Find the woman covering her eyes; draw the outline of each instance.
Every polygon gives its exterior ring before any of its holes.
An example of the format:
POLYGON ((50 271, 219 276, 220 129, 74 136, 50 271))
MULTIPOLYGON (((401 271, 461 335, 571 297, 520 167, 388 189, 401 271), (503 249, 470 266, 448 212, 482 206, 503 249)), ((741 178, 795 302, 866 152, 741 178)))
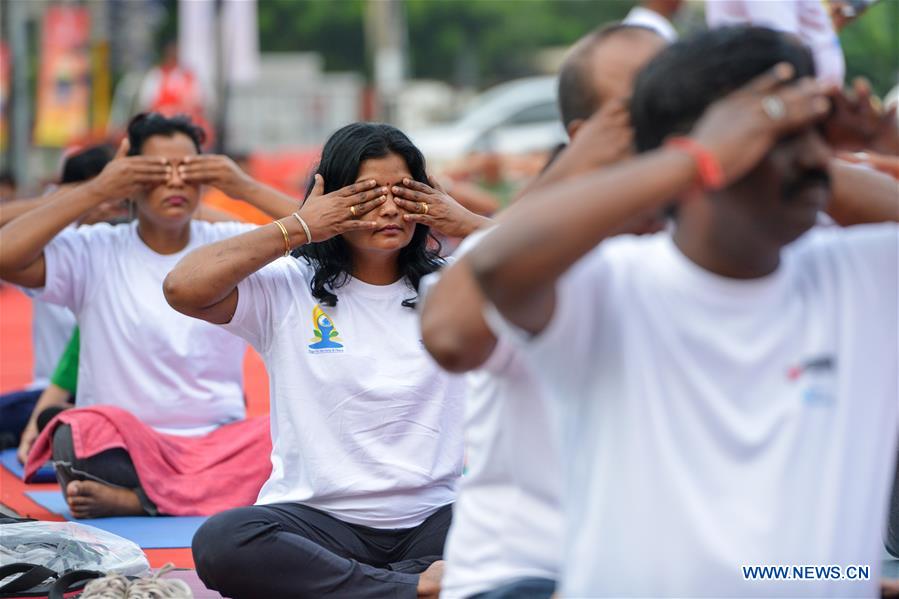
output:
POLYGON ((440 189, 429 186, 422 154, 401 131, 387 125, 359 123, 344 127, 329 138, 303 207, 295 214, 248 233, 201 248, 185 257, 168 276, 164 288, 169 304, 185 314, 219 324, 250 342, 263 356, 271 379, 272 475, 262 489, 256 506, 235 509, 211 518, 195 535, 193 549, 199 575, 208 586, 230 597, 279 596, 435 596, 439 590, 440 560, 462 464, 462 381, 439 369, 424 351, 415 308, 421 279, 443 264, 429 229, 461 238, 490 222, 466 210, 440 189))
POLYGON ((265 420, 246 420, 242 367, 246 343, 213 325, 185 317, 171 309, 162 293, 162 281, 180 258, 199 246, 251 230, 255 226, 236 222, 209 223, 196 220, 202 184, 213 186, 276 217, 291 213, 297 201, 251 179, 226 156, 202 155, 203 131, 187 118, 148 113, 134 117, 118 153, 95 178, 64 191, 0 229, 0 277, 28 289, 39 300, 69 308, 77 318, 81 338, 76 409, 63 412, 50 422, 29 452, 26 472, 30 476, 52 454, 69 509, 78 518, 124 515, 205 515, 251 502, 268 475, 268 465, 254 457, 269 451, 265 420), (70 227, 103 205, 131 198, 137 214, 134 222, 114 227, 106 223, 70 227))

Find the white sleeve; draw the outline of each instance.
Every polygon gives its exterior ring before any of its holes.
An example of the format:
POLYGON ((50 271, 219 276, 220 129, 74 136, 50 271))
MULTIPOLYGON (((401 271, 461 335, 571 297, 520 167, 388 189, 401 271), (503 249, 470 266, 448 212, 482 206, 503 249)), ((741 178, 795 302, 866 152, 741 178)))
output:
POLYGON ((222 327, 246 340, 261 354, 267 353, 271 345, 274 332, 278 326, 282 326, 294 302, 291 271, 296 267, 292 262, 297 262, 292 258, 279 258, 274 262, 247 277, 237 285, 238 299, 236 308, 231 320, 222 327))
POLYGON ((748 15, 748 24, 755 26, 765 27, 779 31, 791 33, 799 35, 800 24, 798 4, 794 1, 775 2, 752 0, 744 0, 744 7, 748 15))
POLYGON ((852 280, 845 282, 857 296, 859 305, 862 311, 875 317, 888 319, 894 322, 899 311, 899 251, 899 223, 884 223, 841 228, 831 228, 818 232, 834 260, 847 260, 847 267, 843 270, 851 275, 852 280))
POLYGON ((764 0, 717 0, 706 4, 706 19, 710 28, 735 25, 751 25, 767 27, 780 31, 798 34, 800 25, 799 12, 797 0, 768 1, 764 0))
MULTIPOLYGON (((485 305, 484 317, 488 327, 497 339, 497 343, 487 360, 478 369, 496 373, 502 372, 512 359, 516 351, 514 345, 503 339, 504 330, 491 325, 491 309, 496 311, 488 301, 485 305)), ((451 265, 474 248, 491 231, 496 227, 496 225, 476 231, 466 237, 453 254, 445 259, 447 263, 442 269, 428 275, 421 280, 419 292, 420 301, 418 306, 423 306, 427 299, 428 293, 439 280, 443 270, 451 265)))
POLYGON ((505 340, 515 351, 522 353, 536 371, 551 373, 564 373, 565 385, 573 389, 580 388, 579 379, 589 371, 589 363, 596 358, 592 346, 597 334, 597 327, 600 317, 600 306, 607 303, 606 293, 610 269, 604 242, 572 267, 556 284, 556 302, 549 323, 540 333, 533 335, 511 323, 492 304, 485 309, 486 320, 499 339, 505 340))
POLYGON ((41 288, 28 290, 28 295, 45 302, 65 306, 77 315, 81 311, 98 269, 97 261, 102 261, 113 250, 109 247, 112 242, 112 226, 105 223, 94 225, 66 228, 50 241, 43 250, 45 265, 45 285, 41 288))

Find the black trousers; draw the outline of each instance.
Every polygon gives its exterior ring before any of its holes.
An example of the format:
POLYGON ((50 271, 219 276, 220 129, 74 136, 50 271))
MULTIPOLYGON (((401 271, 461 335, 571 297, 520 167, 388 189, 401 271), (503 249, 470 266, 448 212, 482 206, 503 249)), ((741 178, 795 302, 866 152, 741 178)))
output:
POLYGON ((889 518, 887 530, 886 547, 890 554, 894 557, 899 558, 899 460, 897 460, 896 467, 896 473, 889 508, 889 518))
POLYGON ((342 597, 357 599, 416 598, 419 574, 435 561, 441 559, 446 536, 451 522, 451 505, 444 506, 417 527, 404 529, 378 529, 346 523, 321 511, 294 502, 232 509, 212 517, 203 524, 193 538, 192 549, 198 575, 207 587, 234 599, 268 599, 342 597))
POLYGON ((525 578, 514 581, 492 590, 472 596, 468 599, 550 599, 555 591, 556 587, 556 583, 554 580, 536 577, 525 578))

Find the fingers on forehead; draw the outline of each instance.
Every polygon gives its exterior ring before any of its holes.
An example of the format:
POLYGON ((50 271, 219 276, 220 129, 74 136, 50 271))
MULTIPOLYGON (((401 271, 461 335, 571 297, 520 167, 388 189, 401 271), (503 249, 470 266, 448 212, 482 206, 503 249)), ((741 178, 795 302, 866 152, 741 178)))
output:
POLYGON ((426 191, 430 188, 425 184, 410 178, 404 180, 404 184, 408 187, 420 191, 426 191))
POLYGON ((782 61, 764 73, 758 76, 749 83, 748 88, 759 92, 772 91, 779 85, 787 81, 793 76, 795 69, 792 64, 782 61))
POLYGON ((407 199, 420 200, 422 196, 421 193, 413 189, 400 186, 395 186, 394 190, 394 194, 397 196, 402 197, 407 199))
POLYGON ((422 201, 422 194, 416 191, 412 190, 406 190, 400 194, 405 200, 414 202, 418 202, 422 201))
POLYGON ((371 189, 378 184, 373 180, 370 179, 368 180, 356 182, 344 188, 345 193, 352 195, 357 194, 361 192, 366 190, 371 189))
POLYGON ((166 165, 154 163, 149 163, 151 164, 135 165, 129 170, 136 172, 165 173, 170 169, 166 165))

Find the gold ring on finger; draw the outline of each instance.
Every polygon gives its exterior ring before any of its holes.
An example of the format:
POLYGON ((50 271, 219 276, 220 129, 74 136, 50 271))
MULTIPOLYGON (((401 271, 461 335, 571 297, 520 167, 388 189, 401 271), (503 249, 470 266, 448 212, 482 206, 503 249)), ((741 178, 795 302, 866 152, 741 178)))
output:
POLYGON ((349 209, 351 213, 352 217, 354 217, 354 219, 357 215, 356 211, 356 207, 355 205, 351 205, 349 209))
POLYGON ((420 213, 427 215, 429 210, 428 205, 426 202, 421 202, 419 203, 420 209, 420 213))

